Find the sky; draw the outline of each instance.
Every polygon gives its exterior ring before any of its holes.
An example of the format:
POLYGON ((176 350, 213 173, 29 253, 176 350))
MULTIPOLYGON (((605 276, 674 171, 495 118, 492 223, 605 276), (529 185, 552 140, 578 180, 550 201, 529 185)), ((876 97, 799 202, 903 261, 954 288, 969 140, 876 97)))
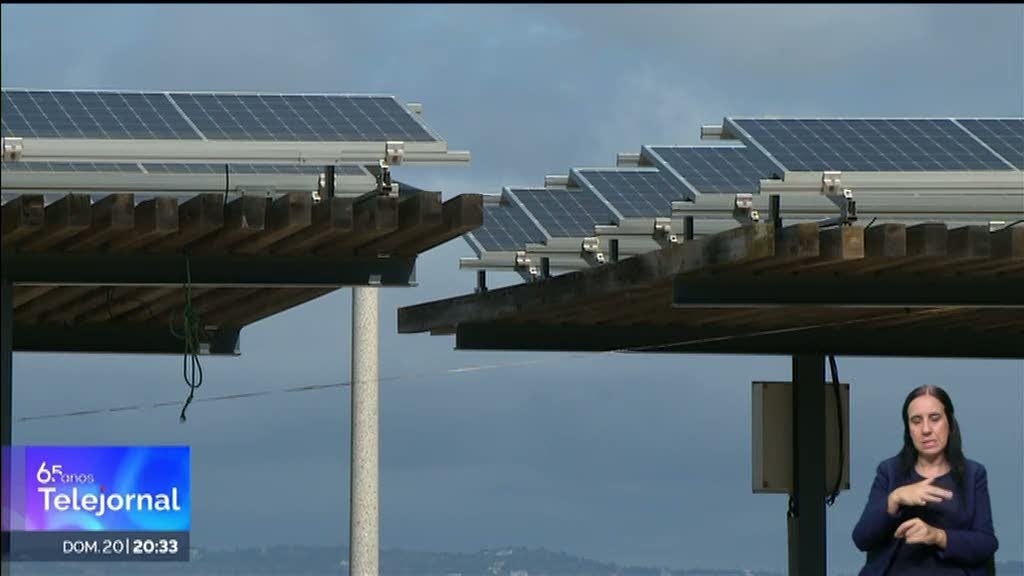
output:
MULTIPOLYGON (((1024 116, 1024 7, 1017 5, 780 6, 588 5, 2 5, 2 83, 4 87, 386 93, 423 105, 423 118, 456 149, 472 151, 470 166, 396 167, 396 178, 443 194, 496 193, 505 185, 540 185, 547 174, 567 174, 570 167, 614 165, 616 152, 638 152, 642 144, 698 144, 699 126, 734 116, 1024 116)), ((419 257, 416 287, 381 290, 381 547, 455 552, 521 544, 627 564, 786 570, 786 496, 751 493, 751 381, 789 379, 791 359, 780 356, 518 353, 455 351, 453 336, 397 335, 396 308, 471 292, 476 274, 458 269, 458 259, 473 252, 458 238, 419 257)), ((350 425, 348 388, 193 404, 187 424, 179 424, 175 407, 53 419, 17 420, 51 413, 184 399, 180 356, 14 354, 14 441, 18 444, 191 444, 194 546, 224 546, 299 543, 347 545, 350 425)), ((965 454, 987 466, 1000 560, 1024 560, 1024 362, 1003 360, 837 358, 841 380, 851 382, 851 488, 827 511, 829 568, 853 572, 864 560, 850 539, 879 461, 896 453, 902 440, 900 406, 912 387, 933 383, 950 391, 963 432, 965 454)), ((351 291, 343 289, 243 329, 240 358, 204 358, 205 379, 198 398, 349 379, 351 291)), ((491 287, 520 281, 514 274, 490 274, 491 287)))

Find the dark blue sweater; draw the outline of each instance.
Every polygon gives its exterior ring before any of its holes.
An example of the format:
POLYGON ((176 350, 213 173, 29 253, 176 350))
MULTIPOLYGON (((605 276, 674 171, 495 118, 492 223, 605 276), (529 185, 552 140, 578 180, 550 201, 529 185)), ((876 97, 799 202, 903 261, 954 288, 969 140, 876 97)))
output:
POLYGON ((868 561, 859 576, 885 576, 899 548, 906 545, 904 541, 893 536, 898 526, 910 518, 919 517, 935 527, 945 530, 948 544, 944 551, 933 545, 935 565, 961 569, 969 576, 985 576, 985 563, 994 555, 999 543, 994 535, 986 470, 982 464, 967 459, 962 494, 955 493, 952 502, 961 501, 955 506, 946 506, 943 514, 928 514, 927 508, 944 503, 931 503, 923 507, 901 507, 895 516, 889 516, 887 509, 887 496, 898 487, 920 481, 920 477, 914 474, 904 477, 901 473, 898 457, 892 457, 879 464, 866 506, 853 532, 853 541, 859 549, 868 553, 868 561))

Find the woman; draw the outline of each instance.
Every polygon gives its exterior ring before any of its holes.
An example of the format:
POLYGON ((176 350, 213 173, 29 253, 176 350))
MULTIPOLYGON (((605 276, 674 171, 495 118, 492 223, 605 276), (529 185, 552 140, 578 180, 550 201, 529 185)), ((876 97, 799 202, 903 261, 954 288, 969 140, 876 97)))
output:
POLYGON ((858 548, 868 553, 867 562, 860 575, 986 575, 998 545, 993 529, 986 471, 983 465, 965 458, 962 451, 961 436, 951 400, 944 390, 936 386, 922 386, 910 392, 903 405, 904 445, 899 454, 882 462, 878 467, 866 506, 853 532, 853 540, 858 548))

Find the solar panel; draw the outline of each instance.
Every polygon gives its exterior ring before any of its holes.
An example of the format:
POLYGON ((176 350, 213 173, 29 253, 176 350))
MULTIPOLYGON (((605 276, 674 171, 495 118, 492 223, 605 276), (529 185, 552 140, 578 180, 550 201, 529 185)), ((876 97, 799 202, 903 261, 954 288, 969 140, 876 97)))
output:
POLYGON ((1020 119, 987 119, 957 120, 961 125, 976 136, 997 153, 1019 169, 1024 170, 1024 118, 1020 119))
POLYGON ((761 152, 755 149, 744 147, 711 147, 659 146, 644 149, 644 153, 651 152, 647 157, 660 169, 674 172, 679 177, 685 179, 698 193, 759 193, 759 180, 781 176, 779 168, 761 152))
POLYGON ((739 137, 748 145, 762 148, 789 171, 821 171, 825 170, 868 171, 935 171, 1010 170, 1008 166, 953 122, 945 119, 727 119, 740 129, 739 137))
MULTIPOLYGON (((6 161, 2 163, 2 171, 36 174, 57 173, 125 173, 138 174, 142 172, 137 163, 45 162, 16 162, 6 161)), ((229 164, 231 174, 317 175, 323 173, 323 168, 315 166, 264 164, 229 164)), ((224 175, 224 164, 179 164, 145 163, 143 167, 149 174, 181 174, 224 175)), ((336 165, 336 175, 362 176, 370 174, 364 167, 355 165, 336 165)))
POLYGON ((594 226, 598 224, 612 224, 616 222, 615 218, 608 206, 590 190, 578 190, 535 188, 508 188, 508 192, 522 203, 525 208, 538 222, 551 237, 588 237, 594 235, 594 226))
POLYGON ((175 107, 165 93, 124 92, 5 90, 3 94, 2 128, 4 136, 29 137, 36 138, 162 140, 199 140, 200 136, 175 107))
POLYGON ((693 198, 692 194, 683 182, 654 168, 638 168, 634 169, 574 169, 570 176, 583 187, 590 190, 606 201, 617 212, 616 216, 624 218, 651 218, 671 215, 671 202, 693 198))
POLYGON ((2 130, 6 137, 81 139, 279 141, 338 142, 382 142, 386 141, 435 142, 439 141, 411 111, 392 96, 132 92, 64 91, 3 89, 2 130))
POLYGON ((527 243, 543 243, 546 239, 544 233, 535 225, 526 213, 516 203, 508 202, 503 200, 501 204, 489 204, 485 203, 483 223, 480 227, 466 234, 474 239, 484 251, 513 251, 522 250, 527 243))
MULTIPOLYGON (((323 173, 323 168, 315 166, 267 164, 229 164, 229 170, 230 174, 270 174, 293 175, 317 175, 323 173)), ((144 163, 143 166, 148 173, 155 174, 224 174, 224 164, 202 164, 144 163)), ((365 168, 355 165, 340 165, 335 167, 336 175, 367 175, 368 173, 365 168)))
POLYGON ((98 172, 111 173, 142 173, 137 163, 97 163, 47 162, 23 162, 5 161, 0 163, 2 171, 36 174, 55 173, 94 173, 98 172))
POLYGON ((298 141, 437 141, 412 114, 392 96, 335 95, 263 95, 172 93, 171 97, 205 137, 211 140, 298 141))

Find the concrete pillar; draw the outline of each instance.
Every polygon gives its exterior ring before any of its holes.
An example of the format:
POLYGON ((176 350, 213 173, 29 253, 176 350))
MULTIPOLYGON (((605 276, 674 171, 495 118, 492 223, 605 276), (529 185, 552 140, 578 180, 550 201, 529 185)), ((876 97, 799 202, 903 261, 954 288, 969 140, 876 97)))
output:
POLYGON ((378 349, 379 315, 378 309, 379 287, 353 287, 352 315, 351 443, 350 544, 350 575, 355 576, 376 576, 379 572, 379 381, 378 377, 379 359, 378 349))

